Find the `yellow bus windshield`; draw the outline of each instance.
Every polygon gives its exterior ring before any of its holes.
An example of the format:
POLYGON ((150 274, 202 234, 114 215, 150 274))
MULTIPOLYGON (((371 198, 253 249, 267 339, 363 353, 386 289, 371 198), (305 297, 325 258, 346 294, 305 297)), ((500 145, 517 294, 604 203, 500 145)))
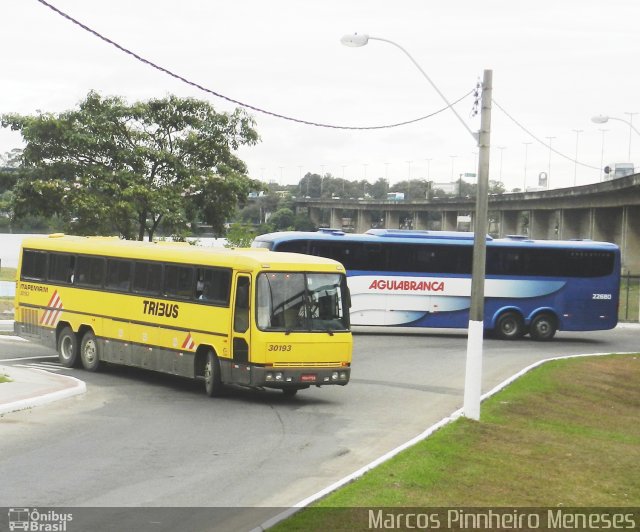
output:
POLYGON ((257 294, 257 317, 258 329, 266 331, 283 331, 287 332, 298 331, 344 331, 348 329, 348 311, 345 307, 344 289, 340 274, 269 272, 258 275, 257 294))

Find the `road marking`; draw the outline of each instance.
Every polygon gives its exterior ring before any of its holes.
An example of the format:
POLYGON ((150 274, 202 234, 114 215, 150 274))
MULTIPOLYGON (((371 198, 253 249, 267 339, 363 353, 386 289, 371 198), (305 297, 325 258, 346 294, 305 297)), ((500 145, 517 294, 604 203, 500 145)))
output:
POLYGON ((18 367, 31 368, 39 369, 49 371, 53 371, 57 372, 66 369, 71 369, 69 368, 65 368, 61 365, 45 364, 30 363, 28 364, 15 364, 14 366, 18 367))
POLYGON ((0 359, 0 363, 5 362, 11 362, 29 360, 49 359, 51 358, 55 359, 58 358, 58 355, 45 355, 43 356, 19 357, 19 358, 0 359))

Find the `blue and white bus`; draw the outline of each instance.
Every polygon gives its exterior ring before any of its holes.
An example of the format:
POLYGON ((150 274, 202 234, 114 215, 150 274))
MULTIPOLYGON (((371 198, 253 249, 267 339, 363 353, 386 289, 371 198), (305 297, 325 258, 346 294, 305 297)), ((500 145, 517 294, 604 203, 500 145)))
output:
MULTIPOLYGON (((351 325, 399 326, 447 328, 467 328, 469 317, 473 244, 473 233, 465 232, 372 229, 363 234, 348 234, 338 230, 324 229, 317 232, 279 232, 257 236, 252 246, 327 257, 340 261, 346 267, 352 303, 351 325)), ((571 331, 604 330, 614 328, 617 323, 620 275, 620 250, 616 244, 582 240, 559 241, 531 240, 519 235, 496 239, 487 236, 484 327, 501 339, 517 339, 528 333, 534 340, 550 340, 558 330, 571 331)))

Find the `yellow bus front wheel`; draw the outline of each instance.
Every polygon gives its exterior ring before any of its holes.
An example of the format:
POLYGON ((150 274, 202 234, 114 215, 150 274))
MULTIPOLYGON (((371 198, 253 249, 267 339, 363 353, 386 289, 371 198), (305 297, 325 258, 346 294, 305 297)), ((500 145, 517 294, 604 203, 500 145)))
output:
POLYGON ((221 373, 219 361, 217 357, 213 351, 209 349, 206 353, 206 359, 204 371, 205 390, 208 397, 213 397, 221 395, 223 390, 223 386, 221 378, 221 373))

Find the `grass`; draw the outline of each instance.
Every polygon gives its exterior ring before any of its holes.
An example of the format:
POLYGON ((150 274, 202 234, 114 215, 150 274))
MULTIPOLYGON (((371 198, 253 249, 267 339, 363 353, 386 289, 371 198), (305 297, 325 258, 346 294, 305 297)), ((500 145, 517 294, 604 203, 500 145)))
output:
POLYGON ((2 267, 0 270, 0 281, 15 281, 16 273, 16 268, 2 267))
POLYGON ((0 297, 0 319, 13 319, 14 303, 14 297, 0 297), (2 316, 9 316, 5 317, 2 316))
MULTIPOLYGON (((14 301, 14 297, 0 297, 0 319, 13 319, 14 301)), ((16 268, 1 267, 0 272, 0 281, 14 281, 16 274, 16 268)))
POLYGON ((11 380, 8 376, 1 374, 0 375, 0 384, 3 383, 7 382, 11 382, 11 380))
POLYGON ((539 367, 484 403, 480 423, 462 418, 446 426, 427 439, 348 485, 275 527, 276 531, 335 529, 364 529, 367 521, 363 509, 385 507, 420 508, 451 507, 640 507, 640 425, 637 421, 640 408, 640 355, 614 355, 557 361, 539 367))

